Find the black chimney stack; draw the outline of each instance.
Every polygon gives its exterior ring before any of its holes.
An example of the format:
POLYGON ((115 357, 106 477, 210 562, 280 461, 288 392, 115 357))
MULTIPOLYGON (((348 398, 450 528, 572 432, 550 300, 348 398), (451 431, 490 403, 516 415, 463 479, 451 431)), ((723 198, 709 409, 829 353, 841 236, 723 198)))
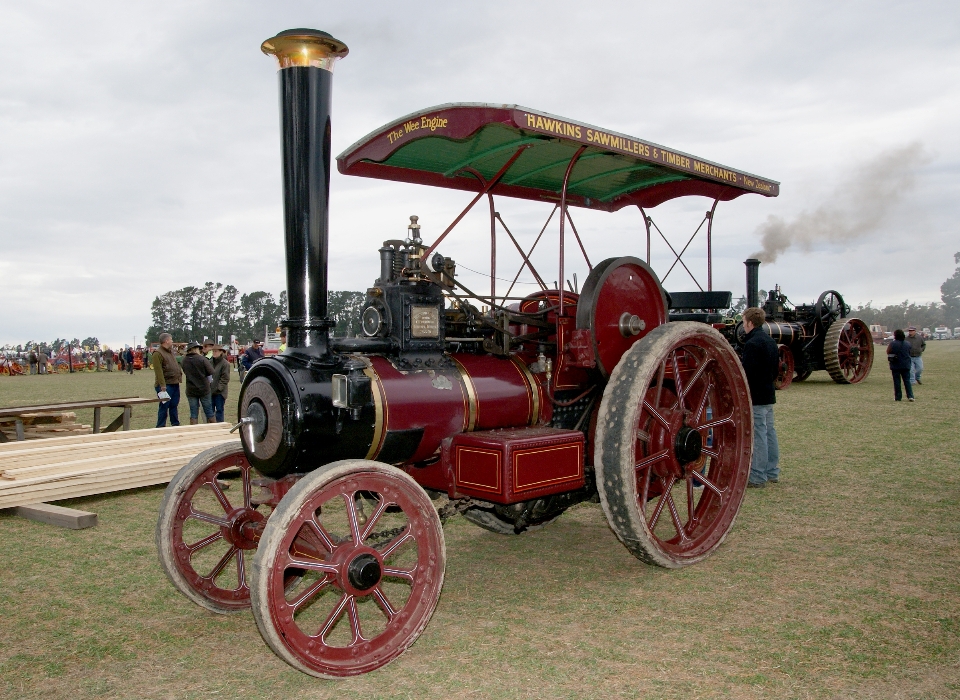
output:
POLYGON ((746 272, 746 299, 747 307, 759 307, 759 283, 758 272, 761 261, 757 259, 752 258, 745 260, 746 272))
POLYGON ((290 29, 262 43, 262 52, 277 57, 279 73, 283 174, 285 243, 287 275, 287 318, 280 324, 287 329, 288 350, 320 358, 329 355, 328 330, 333 324, 327 317, 328 206, 331 154, 331 133, 330 116, 333 66, 335 61, 349 53, 346 45, 325 32, 309 29, 290 29))

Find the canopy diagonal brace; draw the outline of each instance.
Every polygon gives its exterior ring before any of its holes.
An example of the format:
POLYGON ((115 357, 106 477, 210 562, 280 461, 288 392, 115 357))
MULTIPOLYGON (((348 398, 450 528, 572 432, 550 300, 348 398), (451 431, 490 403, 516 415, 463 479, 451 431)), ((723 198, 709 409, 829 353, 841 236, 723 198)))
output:
POLYGON ((577 241, 584 258, 588 266, 588 270, 592 272, 593 268, 592 264, 589 259, 587 253, 573 221, 568 208, 566 215, 577 241))
POLYGON ((489 193, 521 155, 530 145, 526 144, 520 146, 514 154, 490 180, 485 184, 481 190, 467 206, 444 231, 438 238, 422 255, 422 260, 426 261, 436 248, 453 229, 466 215, 480 199, 489 193))
MULTIPOLYGON (((555 205, 528 253, 527 252, 527 257, 531 256, 542 237, 559 206, 560 205, 555 205)), ((506 296, 508 296, 517 282, 521 273, 523 268, 521 266, 516 275, 507 292, 506 296)))
POLYGON ((519 253, 523 260, 520 271, 526 266, 533 275, 543 291, 547 289, 546 285, 539 274, 526 255, 508 227, 503 220, 499 212, 494 213, 496 218, 500 223, 519 253))
MULTIPOLYGON (((703 291, 703 289, 693 274, 681 259, 679 254, 676 251, 651 217, 650 222, 657 231, 668 246, 675 256, 677 261, 681 264, 691 278, 700 290, 703 291)), ((662 278, 661 283, 665 281, 667 276, 669 275, 669 270, 667 274, 662 278)), ((671 270, 674 268, 671 265, 671 270)))

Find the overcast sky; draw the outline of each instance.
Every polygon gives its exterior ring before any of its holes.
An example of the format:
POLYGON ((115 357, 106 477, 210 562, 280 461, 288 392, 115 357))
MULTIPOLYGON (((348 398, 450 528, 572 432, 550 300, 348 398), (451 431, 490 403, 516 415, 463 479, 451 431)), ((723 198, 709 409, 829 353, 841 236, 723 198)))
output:
MULTIPOLYGON (((350 55, 337 64, 334 81, 333 142, 335 154, 376 128, 402 115, 445 102, 515 103, 638 137, 781 182, 779 198, 748 195, 719 205, 714 226, 714 288, 743 293, 745 258, 760 250, 767 230, 790 243, 773 263, 761 266, 761 288, 778 283, 794 303, 811 302, 824 290, 836 289, 852 304, 940 301, 939 285, 954 271, 953 253, 960 250, 960 5, 946 2, 661 3, 609 2, 245 2, 81 3, 1 0, 0 22, 0 344, 94 335, 111 345, 143 340, 152 299, 165 291, 212 281, 278 294, 284 283, 276 71, 274 59, 260 54, 259 43, 286 28, 309 27, 325 30, 349 45, 350 55)), ((378 276, 377 249, 384 239, 403 237, 409 214, 418 214, 428 242, 441 232, 470 198, 466 194, 333 174, 329 288, 363 290, 378 276)), ((615 255, 645 255, 642 220, 635 208, 612 214, 572 210, 593 262, 615 255)), ((440 249, 457 260, 467 286, 488 288, 464 266, 479 270, 489 261, 487 219, 480 209, 440 249)), ((688 197, 656 207, 650 214, 675 245, 684 245, 711 202, 688 197)), ((550 210, 541 204, 500 200, 497 206, 513 231, 529 246, 550 210)), ((690 246, 689 266, 705 285, 705 242, 700 235, 690 246)), ((663 243, 653 245, 653 267, 662 277, 673 259, 663 243)), ((669 291, 696 289, 675 269, 664 283, 669 291)), ((573 259, 567 264, 583 281, 586 265, 573 259)), ((504 253, 500 270, 515 270, 518 261, 504 253)), ((543 268, 555 269, 555 241, 543 268)))

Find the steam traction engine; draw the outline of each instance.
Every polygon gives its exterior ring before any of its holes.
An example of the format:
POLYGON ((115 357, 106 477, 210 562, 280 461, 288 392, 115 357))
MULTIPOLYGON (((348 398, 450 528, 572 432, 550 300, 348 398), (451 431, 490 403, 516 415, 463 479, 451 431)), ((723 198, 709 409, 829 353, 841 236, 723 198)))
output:
POLYGON ((476 193, 462 214, 430 246, 423 241, 419 220, 412 216, 405 240, 387 240, 379 250, 380 274, 367 292, 362 338, 328 338, 326 270, 330 143, 330 99, 333 62, 347 53, 346 45, 320 31, 290 29, 263 43, 262 50, 279 60, 288 299, 288 350, 254 365, 243 381, 239 401, 241 443, 206 450, 182 469, 166 490, 156 531, 162 567, 177 589, 204 609, 224 613, 251 607, 263 639, 280 657, 301 671, 321 677, 343 677, 376 669, 400 655, 421 634, 437 604, 444 578, 445 548, 441 519, 457 513, 481 527, 508 536, 546 525, 575 503, 598 500, 616 536, 638 559, 668 568, 698 563, 720 545, 738 513, 748 475, 753 440, 749 394, 737 356, 719 332, 702 323, 668 323, 667 296, 648 265, 628 255, 591 265, 569 212, 570 205, 612 211, 631 205, 650 207, 680 195, 700 195, 726 201, 751 191, 775 197, 778 184, 618 134, 509 105, 445 105, 403 118, 366 137, 337 158, 341 173, 447 187, 476 193), (488 199, 493 247, 499 223, 541 289, 527 296, 497 295, 493 254, 489 297, 468 289, 457 279, 456 262, 437 252, 438 245, 477 202, 488 199), (559 215, 559 272, 555 288, 547 285, 493 206, 495 194, 549 202, 559 215), (581 290, 564 289, 564 245, 572 234, 591 271, 581 290))
MULTIPOLYGON (((805 381, 815 370, 826 370, 837 384, 855 384, 865 379, 871 370, 874 355, 873 340, 868 326, 860 319, 848 316, 850 309, 838 292, 831 290, 823 292, 815 303, 791 306, 779 286, 775 286, 762 305, 767 318, 764 328, 778 344, 780 355, 780 372, 776 381, 777 389, 785 389, 794 381, 805 381)), ((745 263, 747 274, 747 306, 759 306, 758 259, 747 259, 745 263)), ((742 345, 744 335, 741 323, 728 335, 738 350, 742 345)))

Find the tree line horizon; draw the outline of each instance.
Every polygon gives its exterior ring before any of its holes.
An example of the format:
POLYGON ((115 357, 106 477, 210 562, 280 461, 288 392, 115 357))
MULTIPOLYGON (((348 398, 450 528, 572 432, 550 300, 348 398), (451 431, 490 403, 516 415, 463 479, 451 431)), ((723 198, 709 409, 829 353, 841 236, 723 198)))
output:
MULTIPOLYGON (((243 344, 255 338, 264 339, 264 329, 275 330, 286 313, 286 292, 282 292, 275 298, 270 292, 258 291, 242 294, 235 286, 209 282, 201 286, 188 286, 156 296, 151 306, 152 322, 145 335, 145 344, 158 342, 159 335, 164 332, 171 333, 175 342, 186 342, 221 336, 227 343, 232 334, 243 344)), ((960 326, 960 251, 953 256, 957 267, 952 276, 941 285, 941 302, 915 303, 908 301, 874 308, 871 301, 851 308, 851 313, 868 324, 885 326, 890 330, 914 325, 919 328, 945 326, 951 329, 960 326)), ((361 328, 360 317, 366 292, 352 291, 329 291, 328 296, 328 316, 336 323, 331 333, 336 336, 355 335, 361 328)), ((26 348, 41 346, 57 350, 67 346, 92 348, 100 345, 99 339, 92 336, 83 340, 58 338, 50 342, 29 341, 25 344, 5 344, 2 349, 23 352, 26 348)), ((739 314, 745 306, 745 298, 741 296, 729 311, 739 314)), ((767 293, 760 289, 762 299, 767 293)))

